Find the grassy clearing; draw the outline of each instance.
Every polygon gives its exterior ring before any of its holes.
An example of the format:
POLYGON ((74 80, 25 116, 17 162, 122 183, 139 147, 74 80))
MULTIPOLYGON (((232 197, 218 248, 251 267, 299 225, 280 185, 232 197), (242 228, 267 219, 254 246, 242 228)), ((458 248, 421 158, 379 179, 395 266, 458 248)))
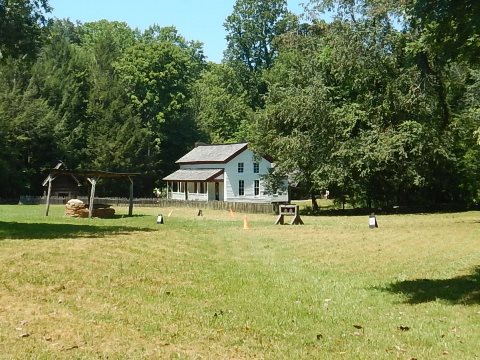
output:
POLYGON ((439 359, 480 359, 478 340, 480 317, 480 212, 451 214, 379 216, 379 229, 368 230, 368 217, 304 217, 305 226, 274 226, 274 216, 248 215, 249 230, 243 230, 243 213, 232 218, 227 212, 204 210, 204 217, 196 217, 196 209, 136 209, 137 216, 130 218, 119 216, 114 219, 72 219, 63 217, 63 208, 54 206, 48 218, 43 217, 43 206, 0 206, 0 358, 16 359, 87 358, 272 359, 439 359), (156 225, 156 216, 159 211, 165 216, 165 225, 156 225))

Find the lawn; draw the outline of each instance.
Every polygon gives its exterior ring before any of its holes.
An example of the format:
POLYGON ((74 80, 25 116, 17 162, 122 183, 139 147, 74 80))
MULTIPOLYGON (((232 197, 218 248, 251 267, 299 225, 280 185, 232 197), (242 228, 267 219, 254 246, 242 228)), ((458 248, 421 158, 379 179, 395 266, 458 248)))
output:
POLYGON ((52 206, 49 218, 43 216, 44 208, 40 206, 0 206, 0 359, 95 359, 99 358, 154 359, 480 359, 480 212, 419 215, 378 216, 379 229, 369 230, 366 216, 338 217, 303 217, 305 226, 274 226, 275 216, 247 214, 249 229, 243 229, 244 214, 207 210, 199 218, 195 209, 135 208, 133 218, 124 217, 127 208, 117 208, 118 216, 113 219, 73 219, 64 217, 62 206, 52 206), (165 224, 156 225, 157 213, 164 214, 165 224))

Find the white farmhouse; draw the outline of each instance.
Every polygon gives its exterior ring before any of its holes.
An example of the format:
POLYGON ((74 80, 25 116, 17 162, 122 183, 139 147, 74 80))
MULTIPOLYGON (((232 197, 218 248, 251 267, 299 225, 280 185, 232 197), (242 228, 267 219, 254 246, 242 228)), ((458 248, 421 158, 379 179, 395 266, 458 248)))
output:
POLYGON ((287 185, 285 181, 284 189, 279 189, 277 194, 268 194, 265 190, 263 175, 267 175, 273 164, 271 158, 256 156, 248 147, 248 143, 236 143, 234 144, 209 145, 201 144, 175 162, 181 166, 178 170, 162 179, 168 183, 168 199, 180 200, 214 201, 237 202, 267 203, 276 202, 288 202, 288 197, 287 185))

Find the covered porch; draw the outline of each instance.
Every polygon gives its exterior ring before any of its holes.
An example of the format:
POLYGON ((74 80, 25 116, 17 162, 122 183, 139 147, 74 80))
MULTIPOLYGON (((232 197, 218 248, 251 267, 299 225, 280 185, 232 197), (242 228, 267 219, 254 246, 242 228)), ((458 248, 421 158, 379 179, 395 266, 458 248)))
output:
POLYGON ((162 179, 167 182, 167 198, 173 200, 196 201, 224 201, 223 169, 180 169, 162 179))

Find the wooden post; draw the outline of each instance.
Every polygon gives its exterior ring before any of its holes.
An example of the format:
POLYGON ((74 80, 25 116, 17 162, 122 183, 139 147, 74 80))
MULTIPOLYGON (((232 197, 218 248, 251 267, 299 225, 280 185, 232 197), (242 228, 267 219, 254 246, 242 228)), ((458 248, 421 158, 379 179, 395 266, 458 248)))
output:
POLYGON ((89 206, 89 218, 91 218, 93 213, 93 206, 95 193, 95 189, 97 180, 97 178, 91 178, 93 179, 88 178, 87 179, 91 184, 91 190, 89 206))
POLYGON ((291 222, 291 225, 304 225, 304 224, 299 214, 299 206, 297 205, 295 205, 294 212, 294 218, 291 222))
POLYGON ((48 187, 46 203, 46 211, 45 216, 48 216, 49 212, 50 202, 51 192, 52 182, 53 180, 51 176, 49 174, 48 181, 48 187))
MULTIPOLYGON (((129 209, 128 216, 132 216, 133 210, 133 180, 129 175, 130 184, 130 188, 129 205, 129 209)), ((167 196, 168 194, 168 186, 167 188, 167 196)))

